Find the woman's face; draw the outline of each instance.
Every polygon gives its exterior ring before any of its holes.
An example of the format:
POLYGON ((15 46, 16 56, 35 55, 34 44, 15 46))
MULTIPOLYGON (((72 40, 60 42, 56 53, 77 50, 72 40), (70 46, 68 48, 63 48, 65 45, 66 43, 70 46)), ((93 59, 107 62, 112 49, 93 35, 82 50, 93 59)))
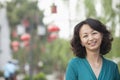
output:
POLYGON ((91 51, 100 50, 100 46, 102 41, 102 37, 103 37, 101 33, 91 28, 88 24, 84 24, 81 28, 79 32, 80 39, 81 41, 81 45, 85 47, 87 49, 85 50, 91 51))

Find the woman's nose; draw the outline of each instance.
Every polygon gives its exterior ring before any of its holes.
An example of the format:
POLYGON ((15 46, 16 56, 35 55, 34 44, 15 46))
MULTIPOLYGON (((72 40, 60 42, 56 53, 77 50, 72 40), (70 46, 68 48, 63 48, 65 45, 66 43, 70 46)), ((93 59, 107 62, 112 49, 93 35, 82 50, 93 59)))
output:
POLYGON ((89 35, 88 39, 91 40, 93 40, 93 36, 91 35, 89 35))

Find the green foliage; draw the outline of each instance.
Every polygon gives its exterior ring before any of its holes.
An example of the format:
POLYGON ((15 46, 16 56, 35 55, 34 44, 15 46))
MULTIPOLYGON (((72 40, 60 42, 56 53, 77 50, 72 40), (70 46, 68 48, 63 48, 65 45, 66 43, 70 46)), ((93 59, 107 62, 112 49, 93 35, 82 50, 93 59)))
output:
POLYGON ((37 1, 23 0, 14 0, 7 2, 7 14, 9 22, 11 27, 16 27, 17 24, 20 24, 22 19, 25 18, 29 18, 30 21, 31 19, 33 23, 36 23, 35 16, 39 17, 38 18, 38 23, 42 23, 43 13, 43 12, 38 9, 37 5, 37 1))
POLYGON ((30 80, 30 77, 28 75, 24 75, 26 76, 22 79, 25 80, 30 80))
POLYGON ((39 73, 38 74, 34 76, 34 80, 47 80, 45 74, 41 72, 39 73))
MULTIPOLYGON (((10 26, 11 32, 12 34, 12 31, 16 30, 16 27, 19 23, 20 25, 23 19, 29 19, 27 20, 31 23, 29 24, 32 24, 35 28, 37 24, 43 24, 42 21, 44 14, 43 16, 43 11, 40 11, 37 5, 37 0, 12 0, 8 2, 6 0, 7 7, 6 5, 8 19, 10 26)), ((13 57, 16 59, 18 59, 20 67, 23 67, 26 62, 29 62, 29 57, 26 56, 29 56, 29 52, 30 54, 29 50, 26 50, 26 48, 23 48, 19 47, 19 50, 17 52, 13 52, 13 57)), ((39 55, 36 55, 38 52, 35 51, 39 48, 38 46, 38 48, 33 50, 33 52, 36 52, 34 53, 36 54, 32 57, 37 56, 37 58, 35 58, 34 62, 33 62, 35 66, 37 65, 37 61, 39 61, 39 55)), ((16 37, 15 38, 11 36, 11 41, 14 40, 20 41, 21 43, 20 39, 20 36, 16 37)))
POLYGON ((105 55, 110 58, 115 57, 120 57, 120 37, 115 37, 112 44, 112 49, 109 54, 105 55))
POLYGON ((41 57, 42 61, 43 61, 45 66, 44 66, 43 70, 46 72, 53 72, 54 70, 65 71, 67 64, 70 58, 73 56, 70 48, 69 41, 62 39, 58 39, 50 43, 47 43, 46 46, 46 50, 47 48, 46 53, 42 54, 41 57), (52 66, 49 66, 50 65, 52 66))
POLYGON ((109 14, 105 17, 108 17, 109 16, 108 20, 109 20, 115 16, 115 13, 112 8, 112 0, 106 1, 108 0, 102 0, 102 4, 104 9, 104 14, 109 14))
POLYGON ((120 37, 116 37, 118 38, 114 38, 113 45, 112 44, 112 49, 111 53, 113 53, 115 57, 116 57, 120 56, 120 37))
MULTIPOLYGON (((46 77, 46 75, 42 72, 39 73, 33 76, 33 80, 47 80, 46 77)), ((22 79, 25 80, 30 80, 30 76, 28 75, 24 75, 26 76, 22 79)))
POLYGON ((86 11, 86 17, 91 17, 89 16, 94 17, 96 16, 96 12, 94 2, 94 0, 85 0, 84 3, 85 1, 85 5, 86 9, 85 7, 86 11))

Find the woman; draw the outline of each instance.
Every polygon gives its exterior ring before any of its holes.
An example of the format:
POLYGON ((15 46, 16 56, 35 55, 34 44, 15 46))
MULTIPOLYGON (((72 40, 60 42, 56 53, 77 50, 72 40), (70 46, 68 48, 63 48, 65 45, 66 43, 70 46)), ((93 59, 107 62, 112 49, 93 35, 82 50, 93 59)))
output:
POLYGON ((75 26, 74 31, 73 37, 71 41, 71 46, 74 53, 76 57, 72 59, 71 60, 68 65, 66 72, 66 80, 120 80, 120 78, 117 64, 103 57, 103 55, 107 54, 111 49, 111 43, 113 39, 110 33, 106 28, 106 26, 99 21, 91 18, 86 19, 86 20, 79 23, 75 26))

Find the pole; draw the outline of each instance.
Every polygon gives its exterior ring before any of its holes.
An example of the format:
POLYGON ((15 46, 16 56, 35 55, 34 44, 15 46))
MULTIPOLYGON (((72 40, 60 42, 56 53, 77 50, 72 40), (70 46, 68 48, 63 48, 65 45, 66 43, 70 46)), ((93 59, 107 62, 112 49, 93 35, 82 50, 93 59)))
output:
POLYGON ((1 34, 1 25, 0 27, 0 55, 1 53, 1 46, 2 48, 1 43, 1 37, 2 39, 1 34))
POLYGON ((30 80, 33 80, 33 50, 32 46, 33 42, 32 38, 33 34, 32 35, 33 29, 33 25, 31 21, 30 30, 30 36, 31 34, 30 43, 30 51, 29 58, 30 70, 29 68, 30 72, 29 70, 30 80))
MULTIPOLYGON (((30 22, 30 36, 31 34, 30 43, 30 49, 29 60, 30 70, 29 68, 30 71, 29 72, 30 80, 33 80, 33 71, 34 67, 33 62, 33 55, 34 57, 33 52, 33 41, 34 37, 33 39, 34 35, 33 37, 34 33, 33 35, 34 31, 33 31, 35 26, 34 25, 34 19, 36 11, 36 9, 35 9, 33 14, 30 16, 29 15, 30 20, 29 18, 30 22)), ((34 5, 33 4, 33 6, 34 6, 34 5)))

